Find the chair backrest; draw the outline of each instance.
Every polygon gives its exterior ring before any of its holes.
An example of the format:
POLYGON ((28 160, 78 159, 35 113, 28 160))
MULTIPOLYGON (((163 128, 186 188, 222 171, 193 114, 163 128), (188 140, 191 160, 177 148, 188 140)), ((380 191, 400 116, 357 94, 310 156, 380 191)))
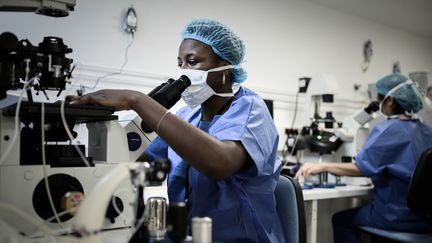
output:
POLYGON ((300 186, 297 181, 288 176, 280 175, 276 188, 275 193, 276 203, 277 209, 282 225, 284 231, 284 235, 287 243, 306 243, 306 229, 305 214, 303 196, 302 190, 300 186))
POLYGON ((431 191, 432 187, 432 147, 423 152, 418 160, 410 182, 407 198, 407 202, 408 206, 412 211, 432 218, 432 195, 431 191))

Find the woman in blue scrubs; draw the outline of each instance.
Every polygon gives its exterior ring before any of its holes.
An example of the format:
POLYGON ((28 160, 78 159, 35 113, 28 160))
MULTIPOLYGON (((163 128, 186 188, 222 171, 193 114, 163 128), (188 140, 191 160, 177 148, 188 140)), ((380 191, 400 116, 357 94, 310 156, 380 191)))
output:
POLYGON ((381 78, 376 84, 381 113, 388 119, 375 126, 369 135, 363 148, 355 158, 355 163, 349 164, 336 163, 306 164, 297 172, 296 177, 307 176, 325 171, 338 175, 353 176, 365 176, 370 177, 374 185, 373 199, 371 204, 365 206, 336 213, 333 217, 334 242, 338 243, 347 242, 353 243, 360 242, 359 238, 360 232, 357 226, 370 226, 383 229, 408 232, 432 232, 432 221, 415 214, 408 208, 406 199, 410 180, 420 154, 425 150, 432 147, 432 129, 424 124, 420 120, 415 118, 415 113, 419 112, 422 108, 421 96, 415 84, 405 76, 398 74, 394 74, 381 78))
POLYGON ((95 104, 113 107, 118 110, 135 110, 145 123, 160 135, 146 149, 142 158, 146 160, 169 158, 172 163, 172 169, 168 178, 168 194, 170 202, 187 202, 189 210, 189 224, 192 217, 212 217, 213 240, 217 242, 285 242, 279 218, 276 209, 274 192, 279 176, 281 164, 277 156, 278 134, 270 114, 262 98, 251 90, 241 87, 233 94, 233 84, 238 84, 246 80, 246 73, 240 65, 243 61, 245 48, 242 40, 224 24, 213 20, 200 19, 190 22, 182 32, 182 39, 178 55, 179 75, 187 75, 192 83, 181 96, 188 106, 180 109, 175 116, 146 95, 135 91, 104 90, 78 97, 71 97, 72 103, 83 104, 95 104))

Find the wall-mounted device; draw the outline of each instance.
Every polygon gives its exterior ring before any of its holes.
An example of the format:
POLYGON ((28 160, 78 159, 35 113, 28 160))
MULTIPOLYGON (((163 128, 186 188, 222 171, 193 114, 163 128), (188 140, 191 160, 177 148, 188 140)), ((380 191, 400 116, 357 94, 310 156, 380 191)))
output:
POLYGON ((134 8, 132 7, 130 7, 127 11, 125 16, 124 19, 124 28, 126 32, 131 33, 132 33, 136 32, 137 28, 138 20, 136 12, 134 8))
POLYGON ((392 72, 392 73, 399 74, 401 73, 401 65, 399 61, 397 61, 393 63, 392 72))
POLYGON ((368 69, 373 55, 373 44, 371 40, 367 40, 363 45, 363 55, 364 59, 361 65, 361 68, 364 74, 368 69))

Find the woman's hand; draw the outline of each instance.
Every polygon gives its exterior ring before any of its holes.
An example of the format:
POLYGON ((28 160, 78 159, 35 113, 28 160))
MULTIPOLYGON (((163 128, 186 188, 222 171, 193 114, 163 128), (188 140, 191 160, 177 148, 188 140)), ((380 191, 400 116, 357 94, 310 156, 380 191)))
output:
POLYGON ((124 110, 128 110, 132 109, 135 102, 137 95, 144 95, 140 92, 129 90, 110 90, 102 90, 80 96, 67 96, 65 100, 71 104, 94 105, 112 107, 117 111, 124 110))
POLYGON ((311 175, 319 173, 325 171, 324 166, 324 164, 316 163, 308 163, 303 165, 302 165, 295 175, 295 178, 302 176, 306 178, 310 176, 311 175))

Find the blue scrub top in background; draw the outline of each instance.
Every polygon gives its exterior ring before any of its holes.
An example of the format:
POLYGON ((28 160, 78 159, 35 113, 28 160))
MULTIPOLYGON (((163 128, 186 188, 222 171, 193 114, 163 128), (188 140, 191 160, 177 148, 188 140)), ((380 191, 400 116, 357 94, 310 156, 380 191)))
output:
POLYGON ((355 158, 356 164, 362 175, 370 177, 374 185, 373 200, 368 213, 365 216, 379 228, 413 231, 428 229, 432 229, 432 222, 418 216, 411 212, 407 205, 407 196, 409 183, 419 157, 424 150, 432 147, 432 129, 418 120, 409 120, 389 119, 375 126, 369 135, 364 146, 360 152, 355 158))
POLYGON ((252 91, 242 87, 235 95, 235 99, 228 110, 223 115, 216 115, 211 122, 201 122, 201 108, 192 110, 187 107, 178 110, 177 115, 219 140, 228 140, 241 142, 254 162, 253 166, 239 171, 225 180, 214 180, 207 177, 191 166, 187 170, 187 163, 180 157, 159 137, 153 141, 145 151, 146 155, 152 159, 168 157, 173 165, 168 178, 168 194, 170 202, 185 200, 186 173, 189 173, 190 194, 188 195, 189 213, 189 224, 192 217, 212 217, 212 226, 213 240, 219 242, 285 242, 279 217, 277 213, 274 192, 279 176, 281 163, 277 156, 277 151, 279 136, 270 114, 262 98, 252 91))

